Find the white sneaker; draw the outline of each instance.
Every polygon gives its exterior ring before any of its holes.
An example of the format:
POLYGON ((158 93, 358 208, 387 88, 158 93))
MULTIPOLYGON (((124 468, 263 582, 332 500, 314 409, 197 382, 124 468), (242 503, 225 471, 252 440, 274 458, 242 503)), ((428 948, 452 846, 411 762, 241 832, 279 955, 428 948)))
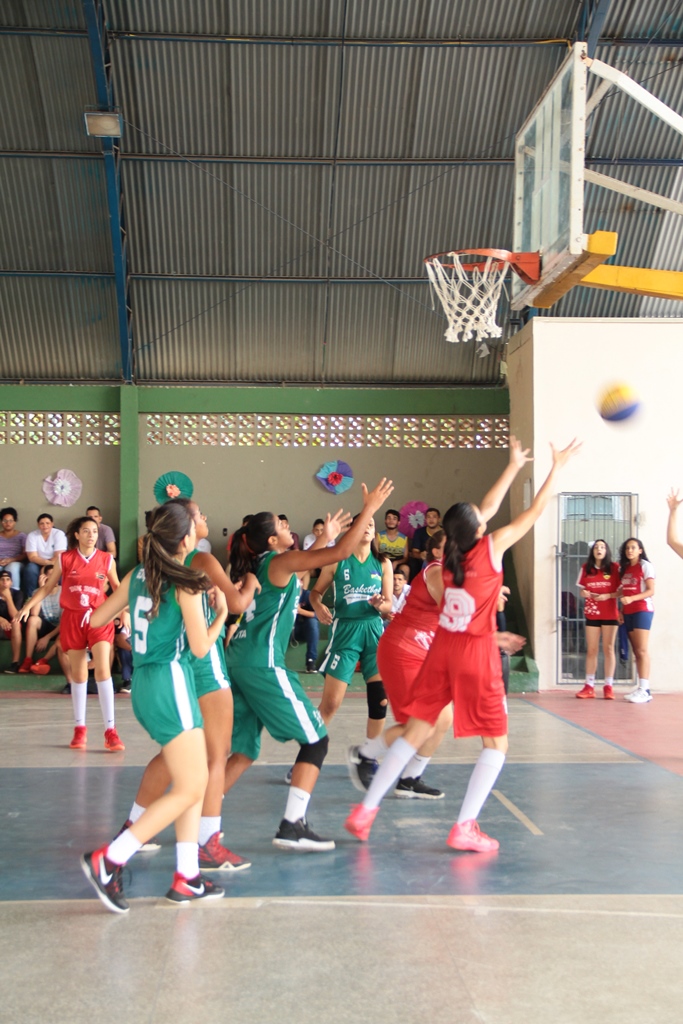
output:
POLYGON ((624 698, 627 701, 638 704, 646 703, 652 700, 652 696, 649 690, 639 687, 631 692, 626 694, 624 698))

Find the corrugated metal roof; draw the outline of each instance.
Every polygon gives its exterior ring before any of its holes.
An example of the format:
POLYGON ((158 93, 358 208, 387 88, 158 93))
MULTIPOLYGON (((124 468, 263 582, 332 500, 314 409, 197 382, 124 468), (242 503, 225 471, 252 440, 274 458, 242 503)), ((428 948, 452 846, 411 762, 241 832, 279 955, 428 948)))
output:
POLYGON ((23 27, 38 29, 85 30, 85 23, 82 6, 79 0, 15 0, 0 7, 0 26, 23 27))
POLYGON ((112 381, 121 379, 120 353, 118 345, 114 281, 110 279, 94 280, 82 277, 47 278, 43 277, 0 277, 0 338, 2 342, 2 377, 5 381, 25 379, 49 382, 112 381))

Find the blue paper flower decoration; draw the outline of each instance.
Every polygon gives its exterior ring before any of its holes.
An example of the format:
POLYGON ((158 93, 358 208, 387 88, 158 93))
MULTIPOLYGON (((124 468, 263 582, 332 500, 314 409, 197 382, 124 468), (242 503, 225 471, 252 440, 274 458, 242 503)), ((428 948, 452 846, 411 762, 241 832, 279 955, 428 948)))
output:
POLYGON ((326 462, 315 475, 318 480, 328 491, 334 494, 338 494, 342 493, 350 488, 354 482, 353 473, 350 466, 345 462, 341 460, 326 462))

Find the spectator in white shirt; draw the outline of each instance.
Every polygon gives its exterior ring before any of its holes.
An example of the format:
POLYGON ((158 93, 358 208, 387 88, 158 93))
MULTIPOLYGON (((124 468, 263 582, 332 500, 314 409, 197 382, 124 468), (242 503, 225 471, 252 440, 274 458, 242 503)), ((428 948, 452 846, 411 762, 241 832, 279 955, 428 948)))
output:
POLYGON ((27 560, 23 567, 23 587, 26 597, 30 597, 38 587, 38 579, 42 568, 53 564, 56 553, 66 551, 68 546, 66 536, 62 530, 54 527, 54 521, 52 515, 48 513, 41 513, 37 519, 38 529, 30 532, 27 537, 25 548, 27 560))

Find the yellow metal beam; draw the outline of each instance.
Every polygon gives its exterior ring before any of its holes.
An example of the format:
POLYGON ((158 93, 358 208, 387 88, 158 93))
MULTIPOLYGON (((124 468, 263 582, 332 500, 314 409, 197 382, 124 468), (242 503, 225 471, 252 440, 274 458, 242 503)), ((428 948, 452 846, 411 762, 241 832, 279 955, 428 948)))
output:
POLYGON ((596 231, 586 237, 586 243, 582 253, 577 256, 569 269, 548 282, 528 303, 542 309, 549 308, 576 285, 585 283, 587 274, 591 273, 607 259, 616 253, 618 236, 616 232, 596 231))
POLYGON ((610 290, 659 298, 683 300, 683 272, 634 267, 609 266, 598 266, 578 282, 582 286, 599 289, 610 290))

